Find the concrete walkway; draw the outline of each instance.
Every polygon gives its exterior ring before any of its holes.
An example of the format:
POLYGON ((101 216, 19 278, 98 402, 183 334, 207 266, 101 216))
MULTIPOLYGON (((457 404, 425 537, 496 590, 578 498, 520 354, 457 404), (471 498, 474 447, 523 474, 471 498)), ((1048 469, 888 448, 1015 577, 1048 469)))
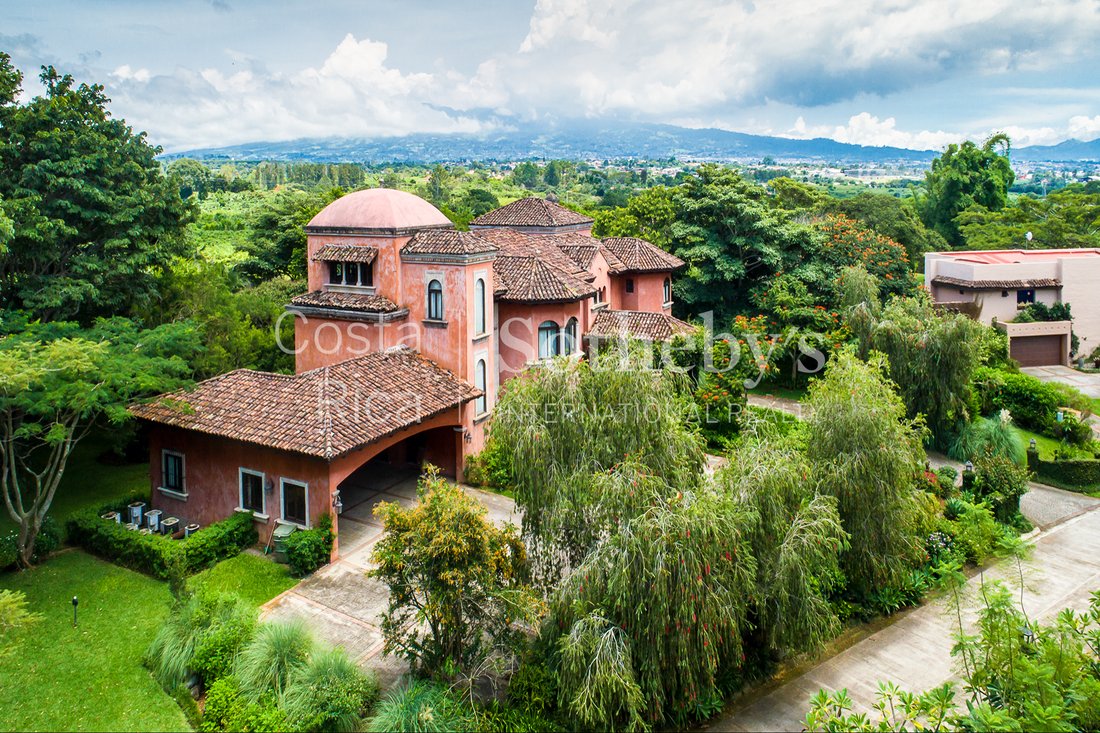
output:
MULTIPOLYGON (((810 697, 822 688, 834 690, 846 688, 860 711, 868 712, 875 701, 878 681, 893 681, 906 690, 917 692, 934 687, 955 677, 954 659, 950 655, 955 618, 950 598, 941 598, 897 617, 896 621, 813 667, 767 685, 734 704, 734 708, 704 728, 715 731, 802 731, 810 697)), ((1045 487, 1034 487, 1021 504, 1027 516, 1040 527, 1044 518, 1062 522, 1037 536, 1033 553, 1025 567, 1025 608, 1030 617, 1049 620, 1065 607, 1087 609, 1090 593, 1100 586, 1100 500, 1045 487), (1029 513, 1037 506, 1042 506, 1043 517, 1029 513)), ((969 627, 974 621, 977 594, 982 580, 1006 579, 1013 583, 1017 576, 1014 563, 1002 563, 971 579, 967 585, 968 611, 963 620, 969 627)))
POLYGON ((1082 372, 1067 366, 1045 366, 1041 367, 1021 367, 1021 372, 1031 375, 1044 382, 1055 382, 1065 384, 1074 387, 1087 396, 1094 399, 1100 398, 1100 373, 1094 372, 1082 372))
MULTIPOLYGON (((372 567, 371 556, 374 546, 383 533, 382 525, 373 515, 373 508, 382 501, 394 501, 410 507, 416 500, 416 476, 405 474, 371 492, 359 495, 356 502, 347 504, 339 519, 340 558, 319 570, 263 606, 260 617, 266 620, 302 620, 315 636, 333 646, 342 646, 359 665, 375 669, 384 688, 394 683, 408 669, 403 660, 382 656, 383 639, 380 627, 381 617, 388 605, 388 590, 381 582, 367 577, 366 572, 372 567)), ((490 519, 499 524, 520 522, 514 503, 509 498, 470 487, 462 488, 486 506, 490 519)))

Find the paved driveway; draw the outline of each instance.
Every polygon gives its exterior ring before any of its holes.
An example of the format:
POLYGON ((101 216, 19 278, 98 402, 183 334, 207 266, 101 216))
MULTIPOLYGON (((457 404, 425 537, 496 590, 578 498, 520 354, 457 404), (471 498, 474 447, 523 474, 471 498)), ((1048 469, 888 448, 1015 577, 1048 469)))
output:
MULTIPOLYGON (((268 602, 261 610, 261 617, 268 620, 302 619, 317 637, 334 646, 342 646, 358 664, 376 669, 384 688, 396 681, 407 669, 402 660, 382 656, 381 616, 388 604, 388 590, 381 582, 366 577, 373 548, 383 532, 381 524, 371 512, 380 501, 395 501, 411 507, 416 502, 416 475, 408 473, 394 476, 371 490, 351 493, 339 520, 340 559, 320 569, 294 587, 268 602)), ((465 486, 465 491, 487 507, 491 519, 499 524, 509 522, 519 524, 514 502, 506 497, 465 486)))
MULTIPOLYGON (((897 620, 816 666, 792 672, 789 676, 755 691, 706 728, 715 731, 802 731, 810 697, 821 688, 836 690, 846 688, 860 711, 868 712, 876 697, 878 681, 892 681, 911 691, 923 691, 955 677, 954 660, 950 655, 955 620, 949 600, 940 599, 898 616, 897 620)), ((1041 502, 1047 517, 1072 517, 1036 537, 1035 549, 1025 571, 1025 608, 1031 616, 1049 620, 1064 607, 1087 608, 1090 593, 1100 587, 1100 501, 1040 486, 1025 497, 1024 510, 1037 525, 1039 517, 1031 515, 1030 508, 1041 502)), ((984 572, 985 579, 1016 578, 1015 566, 1003 563, 984 572)), ((968 595, 974 599, 982 576, 975 576, 968 584, 968 595)), ((963 618, 968 625, 974 623, 974 611, 963 618)))
POLYGON ((1021 368, 1021 372, 1031 375, 1045 382, 1057 382, 1073 386, 1090 398, 1100 399, 1100 373, 1093 373, 1081 372, 1066 366, 1045 366, 1043 367, 1027 367, 1021 368))

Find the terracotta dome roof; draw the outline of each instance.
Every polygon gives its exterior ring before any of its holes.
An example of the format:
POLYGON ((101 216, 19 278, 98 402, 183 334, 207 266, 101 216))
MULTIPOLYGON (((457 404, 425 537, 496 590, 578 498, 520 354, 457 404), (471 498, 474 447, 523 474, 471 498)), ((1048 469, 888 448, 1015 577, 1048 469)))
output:
POLYGON ((331 203, 315 216, 306 227, 307 231, 355 230, 382 233, 402 233, 424 228, 453 227, 451 221, 435 207, 424 199, 409 193, 392 189, 379 188, 357 191, 346 195, 331 203))

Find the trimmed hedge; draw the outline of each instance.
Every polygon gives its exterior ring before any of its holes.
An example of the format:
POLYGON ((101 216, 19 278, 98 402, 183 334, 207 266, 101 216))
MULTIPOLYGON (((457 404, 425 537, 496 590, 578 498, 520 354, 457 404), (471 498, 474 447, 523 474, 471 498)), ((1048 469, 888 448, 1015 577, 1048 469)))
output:
POLYGON ((66 524, 69 542, 97 555, 123 566, 149 574, 160 579, 169 579, 174 572, 191 574, 237 554, 258 541, 258 534, 254 527, 251 513, 237 513, 225 520, 209 525, 183 540, 174 540, 167 536, 141 533, 127 529, 124 525, 105 520, 99 515, 116 507, 111 506, 95 511, 85 511, 72 516, 66 524))
POLYGON ((1040 458, 1037 451, 1028 450, 1028 468, 1035 473, 1037 480, 1068 490, 1085 491, 1100 489, 1100 460, 1082 459, 1075 459, 1048 461, 1040 458))
POLYGON ((286 556, 291 572, 298 577, 304 577, 324 565, 329 563, 334 542, 334 534, 332 530, 332 517, 326 513, 321 518, 316 528, 294 532, 286 538, 286 556))

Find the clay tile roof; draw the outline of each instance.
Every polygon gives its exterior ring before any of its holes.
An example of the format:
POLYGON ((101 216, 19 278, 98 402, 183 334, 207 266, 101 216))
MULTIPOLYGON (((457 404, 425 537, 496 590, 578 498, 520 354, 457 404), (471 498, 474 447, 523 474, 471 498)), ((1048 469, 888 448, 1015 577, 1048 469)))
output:
POLYGON ((457 255, 478 254, 496 251, 498 247, 489 241, 471 232, 462 232, 454 230, 423 230, 416 233, 402 249, 401 253, 416 254, 452 254, 457 255))
POLYGON ((401 309, 397 304, 385 297, 378 295, 325 291, 314 291, 293 297, 289 305, 293 306, 332 309, 368 313, 392 313, 401 309))
POLYGON ((472 220, 470 225, 479 226, 510 226, 551 227, 580 225, 593 223, 593 219, 542 198, 528 197, 516 201, 482 215, 472 220))
POLYGON ((1062 285, 1061 281, 1055 278, 1043 278, 1012 280, 968 280, 945 276, 933 277, 932 284, 952 287, 961 289, 980 290, 1007 290, 1045 288, 1060 288, 1062 285))
POLYGON ((676 335, 687 335, 693 331, 693 327, 689 324, 664 313, 614 310, 600 310, 596 314, 587 335, 604 338, 615 338, 628 337, 651 341, 667 341, 676 335))
POLYGON ((651 272, 670 271, 681 268, 685 265, 683 261, 652 244, 644 240, 631 237, 611 237, 600 240, 604 247, 622 262, 622 269, 616 269, 615 272, 651 272))
POLYGON ((584 279, 554 267, 536 256, 499 255, 494 262, 494 273, 498 286, 495 294, 501 301, 530 303, 545 302, 568 302, 590 297, 596 289, 584 279))
POLYGON ((357 263, 370 264, 376 259, 378 252, 377 248, 360 245, 345 245, 330 244, 321 246, 311 258, 316 261, 356 262, 357 263))
POLYGON ((159 397, 156 401, 132 406, 129 411, 139 419, 330 460, 433 417, 482 395, 480 391, 404 346, 394 350, 367 355, 292 376, 240 369, 200 383, 191 391, 182 391, 159 397))

